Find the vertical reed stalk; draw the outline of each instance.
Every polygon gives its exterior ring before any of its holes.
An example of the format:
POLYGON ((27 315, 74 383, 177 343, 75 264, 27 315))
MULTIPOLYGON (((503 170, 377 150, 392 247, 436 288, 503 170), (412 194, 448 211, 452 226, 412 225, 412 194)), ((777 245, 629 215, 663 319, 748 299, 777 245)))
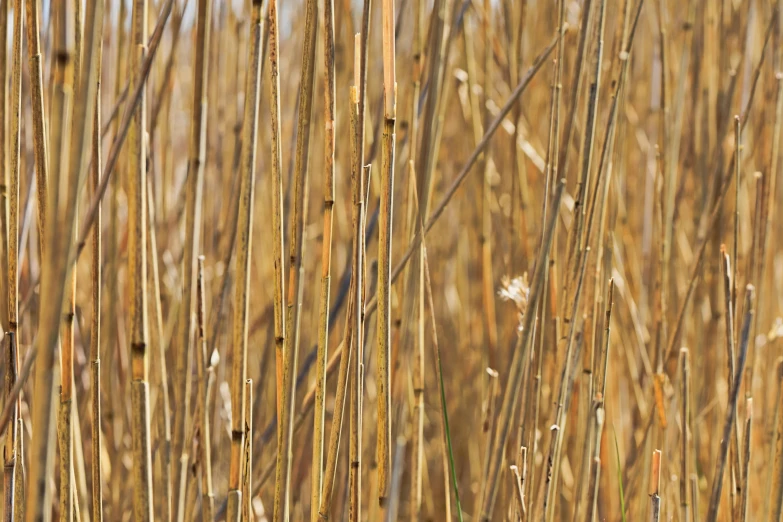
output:
MULTIPOLYGON (((32 421, 36 428, 33 432, 31 451, 31 467, 26 491, 37 492, 27 497, 26 518, 28 522, 46 519, 51 500, 50 478, 53 472, 55 436, 53 417, 53 383, 51 377, 55 365, 54 357, 61 317, 67 272, 67 253, 70 248, 72 229, 66 228, 67 232, 48 230, 42 226, 41 235, 45 254, 42 269, 41 293, 42 297, 39 321, 38 348, 41 358, 37 360, 34 390, 34 405, 32 413, 32 421), (61 256, 66 253, 65 260, 54 257, 55 252, 61 256)), ((53 145, 52 170, 55 176, 55 190, 48 194, 45 204, 39 207, 39 216, 43 216, 47 210, 60 218, 60 195, 66 196, 76 192, 79 183, 73 183, 79 175, 78 168, 82 166, 73 160, 79 155, 74 154, 69 165, 68 151, 71 147, 71 98, 73 93, 72 58, 73 47, 72 20, 69 16, 68 3, 64 2, 53 12, 55 61, 53 65, 52 120, 50 124, 51 141, 53 145)), ((64 200, 63 205, 66 215, 70 209, 64 200)), ((70 480, 70 470, 66 479, 70 480)))
MULTIPOLYGON (((14 0, 14 13, 12 65, 11 127, 10 169, 7 182, 8 206, 5 252, 6 256, 8 301, 7 303, 8 317, 6 372, 6 401, 13 401, 11 418, 8 423, 12 423, 7 432, 4 447, 4 520, 10 522, 14 520, 15 502, 19 504, 23 501, 15 497, 15 479, 17 468, 22 466, 22 456, 16 453, 18 408, 17 403, 10 394, 16 379, 16 345, 15 338, 18 326, 18 293, 19 227, 18 223, 19 211, 19 184, 21 133, 21 98, 22 10, 23 0, 14 0)), ((7 13, 8 6, 4 4, 0 9, 7 13)), ((3 74, 3 93, 5 90, 5 74, 3 74)), ((2 39, 4 52, 7 39, 2 39)), ((0 124, 5 126, 5 119, 0 124)))
POLYGON ((599 404, 595 410, 595 425, 594 430, 595 436, 594 441, 593 464, 593 472, 590 478, 588 493, 588 499, 589 505, 585 520, 588 522, 592 522, 597 519, 598 499, 598 495, 600 484, 601 460, 601 444, 604 424, 605 412, 604 408, 599 404))
MULTIPOLYGON (((50 145, 47 132, 53 132, 51 128, 47 128, 47 122, 45 113, 43 91, 43 59, 39 35, 40 27, 39 3, 31 0, 19 3, 19 9, 24 3, 26 10, 27 48, 28 52, 34 144, 35 164, 37 175, 37 196, 39 229, 41 245, 43 248, 45 224, 45 212, 47 208, 47 189, 49 185, 49 162, 48 149, 50 145)), ((21 38, 21 25, 19 25, 20 34, 21 38)), ((53 139, 52 143, 56 144, 53 139)))
MULTIPOLYGON (((287 302, 286 307, 285 342, 283 354, 283 378, 279 420, 280 432, 278 440, 274 506, 274 521, 287 522, 289 518, 290 482, 292 454, 291 450, 296 386, 296 373, 298 369, 299 333, 301 298, 300 286, 303 263, 303 244, 307 205, 310 124, 312 112, 313 90, 318 9, 316 0, 308 0, 306 7, 305 24, 305 36, 299 97, 300 103, 297 130, 294 176, 293 208, 291 214, 289 249, 289 270, 287 302)), ((276 69, 277 61, 273 61, 272 70, 276 69)), ((275 81, 279 81, 279 75, 274 74, 275 81)))
MULTIPOLYGON (((382 7, 383 62, 384 80, 384 122, 382 142, 382 157, 378 268, 378 336, 377 367, 378 389, 378 413, 376 457, 378 468, 378 489, 379 505, 383 508, 385 504, 390 476, 391 452, 391 374, 390 363, 391 303, 390 299, 394 171, 396 108, 396 73, 395 60, 394 5, 391 0, 383 0, 382 7)), ((422 199, 426 198, 426 194, 422 194, 422 199)))
MULTIPOLYGON (((243 502, 242 503, 242 522, 250 522, 253 520, 252 513, 252 497, 251 493, 252 483, 252 454, 253 448, 252 425, 252 412, 253 408, 252 391, 252 379, 247 379, 245 386, 245 391, 247 399, 245 403, 245 418, 246 422, 245 431, 245 444, 243 468, 242 485, 243 502)), ((203 519, 207 520, 206 515, 203 519)))
MULTIPOLYGON (((92 234, 92 260, 91 267, 92 289, 92 313, 90 343, 91 381, 91 405, 92 409, 91 428, 92 453, 91 462, 92 495, 91 504, 91 521, 96 522, 103 522, 102 465, 101 394, 101 362, 100 357, 101 335, 101 295, 102 273, 102 221, 100 208, 98 209, 92 234)), ((101 121, 101 68, 103 52, 103 42, 102 37, 97 43, 98 48, 97 81, 94 106, 92 148, 91 187, 93 194, 97 193, 102 170, 101 121)), ((95 17, 100 20, 101 34, 103 26, 103 0, 99 0, 96 4, 95 17)))
MULTIPOLYGON (((273 232, 274 280, 274 323, 276 366, 276 384, 277 418, 282 419, 283 372, 285 329, 284 294, 285 294, 284 279, 285 266, 283 256, 283 196, 281 138, 280 101, 279 55, 278 0, 270 0, 268 16, 269 20, 269 37, 271 136, 272 140, 271 160, 273 191, 273 232)), ((278 432, 282 433, 282 423, 278 422, 278 432)))
POLYGON ((681 474, 680 481, 680 517, 683 522, 689 522, 690 518, 690 513, 688 489, 690 458, 690 395, 691 383, 690 360, 689 350, 682 347, 681 352, 682 359, 681 366, 681 436, 681 463, 680 470, 681 474))
POLYGON ((335 56, 334 0, 324 0, 324 110, 325 131, 324 144, 324 221, 322 251, 322 267, 319 306, 318 338, 315 382, 313 453, 311 479, 311 522, 317 522, 323 481, 325 403, 326 385, 326 369, 328 357, 328 341, 330 314, 332 237, 333 227, 333 211, 335 196, 335 136, 336 132, 335 95, 335 56))
MULTIPOLYGON (((4 193, 0 200, 0 247, 3 253, 0 257, 0 273, 8 274, 8 243, 9 237, 8 228, 8 194, 9 182, 8 175, 10 162, 8 141, 10 113, 8 105, 9 68, 8 55, 8 47, 9 11, 12 4, 11 0, 3 0, 0 4, 0 41, 5 52, 0 53, 0 91, 0 152, 3 156, 0 160, 0 182, 4 193)), ((7 299, 0 299, 0 318, 8 319, 8 304, 7 299)), ((0 292, 7 294, 7 278, 0 278, 0 292)))
MULTIPOLYGON (((134 499, 134 515, 137 521, 152 520, 152 491, 151 440, 149 394, 147 277, 147 172, 146 165, 148 144, 145 136, 147 127, 146 94, 142 92, 139 104, 133 113, 133 120, 129 130, 128 169, 128 253, 128 264, 130 287, 130 337, 132 374, 131 393, 134 499)), ((142 81, 141 68, 146 52, 148 17, 148 0, 134 0, 131 27, 131 41, 133 45, 130 64, 130 81, 133 86, 142 81)))
POLYGON ((6 355, 5 359, 6 367, 6 375, 5 379, 6 389, 6 400, 13 400, 13 404, 12 424, 7 431, 3 451, 4 469, 3 486, 4 522, 10 522, 14 521, 15 507, 15 488, 16 468, 21 465, 21 456, 17 454, 17 438, 19 434, 17 428, 18 409, 17 400, 12 399, 11 393, 16 382, 18 369, 17 360, 17 350, 14 332, 7 332, 6 337, 6 355), (20 462, 17 465, 17 458, 20 462))
POLYGON ((661 465, 661 451, 656 449, 653 453, 652 458, 652 463, 650 489, 651 507, 650 522, 659 522, 660 518, 661 504, 660 487, 661 465))
POLYGON ((742 475, 744 481, 741 487, 741 499, 739 503, 739 516, 736 518, 741 522, 745 522, 748 517, 748 500, 751 493, 749 486, 750 480, 749 475, 751 470, 750 465, 752 457, 751 453, 752 441, 753 405, 753 398, 746 398, 746 418, 743 445, 743 462, 742 475))
POLYGON ((195 61, 193 71, 193 91, 187 179, 186 183, 185 236, 183 259, 183 297, 179 308, 175 376, 175 388, 178 408, 174 426, 174 457, 179 459, 180 464, 177 490, 176 521, 183 522, 187 485, 189 455, 185 438, 189 423, 192 382, 192 360, 194 320, 197 290, 196 273, 201 244, 202 198, 206 157, 207 136, 208 96, 206 85, 208 79, 212 0, 198 0, 195 61))
MULTIPOLYGON (((364 337, 363 333, 364 287, 365 270, 364 266, 365 198, 365 179, 369 179, 362 165, 353 160, 351 172, 352 215, 353 237, 352 274, 356 274, 352 291, 354 297, 350 313, 350 320, 353 325, 353 345, 355 349, 355 355, 349 371, 353 385, 351 393, 350 412, 349 467, 349 522, 358 522, 362 519, 361 512, 362 488, 361 483, 362 427, 363 377, 364 376, 363 353, 364 337)), ((356 153, 355 160, 359 160, 360 143, 361 135, 358 130, 361 126, 360 122, 354 140, 356 153)), ((355 48, 357 57, 361 52, 358 44, 355 48)), ((354 86, 351 91, 352 96, 358 86, 354 86)))
MULTIPOLYGON (((353 349, 353 334, 354 322, 352 318, 356 309, 355 302, 357 273, 352 270, 349 289, 345 331, 341 345, 334 354, 341 351, 333 417, 329 441, 326 464, 318 516, 319 522, 326 522, 330 515, 335 484, 339 451, 344 413, 345 399, 347 393, 349 368, 353 349)), ((349 134, 351 141, 351 172, 358 172, 360 163, 358 139, 358 94, 354 85, 350 89, 349 112, 350 119, 349 134)), ((355 243, 352 248, 357 249, 355 243)))
MULTIPOLYGON (((157 356, 157 364, 160 377, 160 383, 168 383, 168 375, 166 363, 163 318, 158 261, 158 255, 156 227, 155 200, 152 188, 152 181, 148 177, 147 191, 148 203, 147 207, 149 224, 148 233, 148 254, 152 275, 152 286, 154 309, 153 357, 157 356)), ((171 464, 171 412, 168 386, 162 385, 160 391, 160 406, 163 410, 158 418, 159 434, 158 443, 163 446, 157 451, 159 459, 161 472, 155 479, 155 489, 162 494, 156 496, 156 506, 163 521, 167 522, 171 520, 172 487, 171 480, 172 473, 171 464)))
POLYGON ((215 519, 214 493, 212 479, 211 448, 211 430, 209 420, 209 399, 214 373, 211 363, 207 357, 207 340, 205 323, 206 319, 205 311, 206 301, 204 278, 204 256, 198 256, 197 299, 197 320, 198 342, 196 346, 197 384, 197 397, 201 406, 198 410, 200 414, 197 420, 199 435, 199 453, 202 499, 201 497, 202 516, 205 521, 211 521, 215 519))
MULTIPOLYGON (((241 512, 241 472, 245 434, 246 372, 248 325, 248 302, 252 240, 253 205, 255 182, 256 145, 260 89, 262 0, 255 0, 252 5, 245 93, 244 119, 242 125, 242 146, 240 164, 240 189, 237 228, 236 257, 236 285, 232 342, 234 351, 231 381, 231 455, 228 486, 228 499, 227 522, 239 522, 241 512)), ((270 58, 277 45, 276 28, 269 27, 273 47, 270 51, 270 58)), ((275 0, 270 3, 270 16, 274 15, 276 27, 276 11, 275 0)))

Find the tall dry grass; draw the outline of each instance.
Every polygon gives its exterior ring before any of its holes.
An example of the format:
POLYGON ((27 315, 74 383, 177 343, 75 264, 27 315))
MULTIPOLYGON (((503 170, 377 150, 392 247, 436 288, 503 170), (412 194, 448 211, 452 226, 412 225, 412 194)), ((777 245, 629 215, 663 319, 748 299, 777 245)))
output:
POLYGON ((643 0, 379 0, 349 1, 3 0, 0 4, 0 168, 2 330, 0 433, 3 441, 2 520, 347 521, 776 521, 783 516, 783 227, 779 218, 783 100, 783 0, 762 2, 643 0))

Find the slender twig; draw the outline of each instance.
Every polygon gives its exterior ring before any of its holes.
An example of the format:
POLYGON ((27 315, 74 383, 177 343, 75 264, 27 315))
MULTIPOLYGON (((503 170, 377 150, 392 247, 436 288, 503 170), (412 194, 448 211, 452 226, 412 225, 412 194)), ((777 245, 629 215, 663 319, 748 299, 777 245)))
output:
MULTIPOLYGON (((91 519, 95 522, 103 522, 102 453, 101 404, 101 361, 100 357, 101 335, 101 300, 102 270, 102 221, 100 208, 96 214, 96 224, 92 233, 92 262, 91 266, 92 288, 92 314, 90 344, 92 421, 91 426, 92 452, 91 467, 92 490, 91 519)), ((103 39, 98 40, 97 81, 93 121, 91 187, 93 193, 97 192, 102 169, 101 110, 101 70, 103 51, 103 39)), ((96 16, 101 29, 98 34, 102 34, 104 1, 100 0, 96 3, 96 16)))

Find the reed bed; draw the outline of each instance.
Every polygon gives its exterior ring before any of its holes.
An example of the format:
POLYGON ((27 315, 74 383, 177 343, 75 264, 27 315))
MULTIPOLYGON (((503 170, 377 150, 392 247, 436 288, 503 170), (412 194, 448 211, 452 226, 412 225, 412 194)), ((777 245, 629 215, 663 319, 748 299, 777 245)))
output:
POLYGON ((783 513, 783 225, 777 213, 783 202, 783 1, 667 0, 248 0, 224 2, 209 0, 0 0, 0 271, 0 352, 3 521, 352 521, 575 521, 779 522, 783 513))

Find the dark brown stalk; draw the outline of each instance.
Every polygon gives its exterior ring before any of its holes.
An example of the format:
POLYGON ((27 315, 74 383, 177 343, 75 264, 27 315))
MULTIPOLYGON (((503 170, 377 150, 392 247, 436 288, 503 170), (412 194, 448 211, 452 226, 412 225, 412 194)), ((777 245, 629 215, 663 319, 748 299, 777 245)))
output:
MULTIPOLYGON (((14 426, 7 431, 3 450, 4 470, 3 492, 4 508, 4 522, 13 522, 15 513, 15 492, 16 467, 21 465, 21 458, 17 453, 17 441, 18 433, 16 420, 18 416, 18 401, 14 399, 14 426), (20 461, 17 465, 17 459, 20 461)), ((5 379, 6 391, 6 396, 9 397, 15 383, 17 375, 17 350, 14 332, 8 332, 5 336, 6 355, 5 360, 6 375, 5 379)))
MULTIPOLYGON (((273 186, 273 222, 274 296, 274 324, 276 367, 276 394, 277 418, 282 419, 283 376, 285 329, 286 325, 284 305, 285 285, 284 278, 285 266, 283 254, 283 194, 281 138, 280 103, 279 52, 278 0, 269 0, 269 40, 271 133, 272 141, 271 159, 273 186)), ((282 423, 278 422, 278 434, 282 433, 282 423)))
POLYGON ((739 504, 739 522, 746 522, 748 515, 748 500, 752 490, 749 489, 750 477, 750 465, 752 457, 751 453, 752 441, 753 407, 753 398, 746 398, 746 418, 743 443, 743 461, 742 476, 745 478, 741 488, 741 498, 739 504))
POLYGON ((728 403, 725 424, 723 429, 719 455, 716 467, 706 522, 716 522, 719 508, 725 467, 728 454, 730 437, 735 424, 737 404, 748 351, 750 327, 754 311, 754 288, 751 284, 746 289, 744 308, 745 312, 739 346, 739 353, 728 403))

